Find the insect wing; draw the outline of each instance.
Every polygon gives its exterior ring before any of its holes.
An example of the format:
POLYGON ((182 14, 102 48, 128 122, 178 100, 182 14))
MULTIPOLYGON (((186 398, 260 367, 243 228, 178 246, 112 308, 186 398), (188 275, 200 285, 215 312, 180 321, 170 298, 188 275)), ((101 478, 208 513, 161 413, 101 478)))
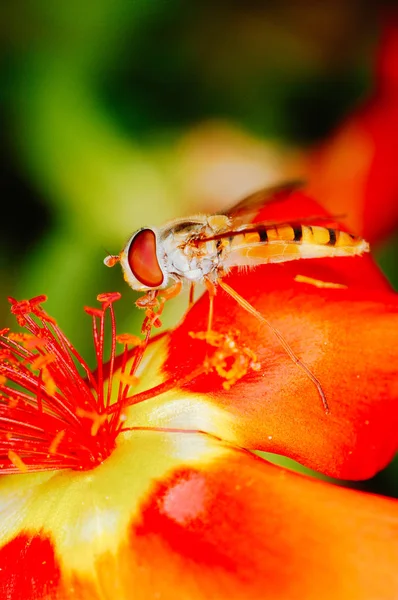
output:
POLYGON ((231 219, 234 228, 240 224, 251 222, 262 207, 273 202, 279 203, 285 201, 290 197, 292 193, 303 187, 305 182, 301 180, 295 180, 280 185, 269 187, 265 187, 242 199, 236 204, 230 207, 227 211, 222 212, 231 219))
POLYGON ((222 214, 230 218, 230 226, 228 229, 207 237, 202 237, 200 241, 211 241, 234 237, 243 233, 260 233, 269 228, 288 226, 292 228, 298 228, 302 225, 308 224, 313 225, 321 224, 325 226, 338 227, 338 222, 347 215, 316 215, 301 217, 295 217, 276 220, 263 221, 254 223, 253 220, 262 208, 267 205, 276 204, 286 201, 290 198, 293 193, 303 187, 305 183, 303 180, 295 180, 276 186, 263 188, 243 199, 222 214))

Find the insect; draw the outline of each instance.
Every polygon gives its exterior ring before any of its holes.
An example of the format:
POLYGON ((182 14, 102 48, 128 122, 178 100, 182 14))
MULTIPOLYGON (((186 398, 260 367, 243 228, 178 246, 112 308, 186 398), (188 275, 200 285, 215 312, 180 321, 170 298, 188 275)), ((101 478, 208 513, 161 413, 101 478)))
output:
POLYGON ((178 294, 184 282, 190 282, 190 305, 193 301, 195 284, 204 282, 209 292, 209 303, 208 332, 211 331, 213 316, 213 300, 218 285, 228 294, 244 309, 270 328, 292 360, 305 371, 319 392, 325 411, 330 411, 320 382, 303 361, 298 358, 282 334, 260 313, 247 301, 223 280, 233 267, 252 267, 269 263, 278 263, 300 259, 361 255, 369 250, 368 243, 361 238, 341 230, 311 223, 332 220, 324 217, 274 223, 266 222, 253 222, 254 217, 262 206, 270 201, 284 201, 300 184, 295 182, 272 188, 261 190, 249 196, 224 213, 176 219, 159 228, 151 227, 141 228, 132 235, 119 255, 106 257, 104 261, 108 267, 120 262, 126 282, 135 290, 146 292, 137 302, 137 306, 147 309, 147 328, 155 324, 166 300, 178 294), (158 309, 157 313, 150 312, 156 305, 158 309), (152 314, 152 322, 148 322, 152 314))

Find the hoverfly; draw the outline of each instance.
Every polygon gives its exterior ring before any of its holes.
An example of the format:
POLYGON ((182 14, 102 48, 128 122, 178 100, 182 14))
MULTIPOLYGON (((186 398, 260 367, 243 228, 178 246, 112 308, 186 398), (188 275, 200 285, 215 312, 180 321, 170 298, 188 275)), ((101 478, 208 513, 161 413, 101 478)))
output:
POLYGON ((285 201, 302 183, 294 182, 271 188, 263 189, 245 198, 225 213, 176 219, 159 228, 153 227, 143 227, 133 234, 120 254, 107 256, 104 261, 108 267, 120 262, 126 281, 133 290, 147 292, 137 302, 137 306, 144 308, 159 306, 159 297, 162 301, 161 309, 153 315, 159 315, 166 300, 175 296, 181 291, 184 282, 190 282, 190 304, 192 304, 195 283, 204 283, 209 291, 209 303, 208 332, 211 331, 213 315, 213 299, 218 285, 243 308, 271 329, 291 359, 304 370, 316 387, 321 398, 325 411, 329 412, 328 404, 320 382, 303 361, 299 359, 283 336, 264 316, 223 280, 233 267, 251 267, 271 263, 279 263, 299 259, 334 257, 344 257, 362 254, 369 251, 369 244, 360 237, 335 228, 312 224, 322 220, 332 222, 330 217, 305 218, 298 221, 253 222, 254 217, 268 201, 285 201))

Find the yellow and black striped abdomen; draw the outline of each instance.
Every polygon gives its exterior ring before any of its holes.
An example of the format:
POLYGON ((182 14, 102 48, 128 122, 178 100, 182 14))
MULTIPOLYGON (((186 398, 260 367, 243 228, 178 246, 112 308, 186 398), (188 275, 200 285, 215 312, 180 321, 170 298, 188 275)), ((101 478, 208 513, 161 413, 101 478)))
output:
POLYGON ((334 228, 328 228, 320 226, 302 225, 285 225, 281 227, 265 227, 263 232, 259 232, 260 241, 272 241, 291 242, 330 246, 335 247, 348 247, 355 246, 363 242, 362 238, 353 235, 334 228))
POLYGON ((296 224, 292 225, 268 226, 260 224, 257 228, 253 226, 247 231, 229 238, 229 245, 230 255, 227 262, 232 266, 232 261, 236 264, 258 264, 272 262, 281 262, 304 258, 318 258, 336 256, 346 256, 359 255, 369 250, 368 244, 361 238, 334 228, 328 228, 316 225, 304 225, 296 224))

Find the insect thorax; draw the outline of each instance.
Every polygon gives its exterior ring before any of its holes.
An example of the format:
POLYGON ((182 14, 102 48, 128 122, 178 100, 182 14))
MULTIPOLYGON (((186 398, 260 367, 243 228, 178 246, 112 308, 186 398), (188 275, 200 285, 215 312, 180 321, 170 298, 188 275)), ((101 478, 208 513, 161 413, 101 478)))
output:
POLYGON ((207 219, 204 217, 194 221, 180 222, 166 229, 161 233, 160 240, 160 245, 162 249, 164 267, 168 275, 194 282, 200 282, 205 277, 216 273, 219 263, 219 255, 218 246, 216 241, 202 241, 206 236, 210 236, 215 232, 208 226, 207 219))

